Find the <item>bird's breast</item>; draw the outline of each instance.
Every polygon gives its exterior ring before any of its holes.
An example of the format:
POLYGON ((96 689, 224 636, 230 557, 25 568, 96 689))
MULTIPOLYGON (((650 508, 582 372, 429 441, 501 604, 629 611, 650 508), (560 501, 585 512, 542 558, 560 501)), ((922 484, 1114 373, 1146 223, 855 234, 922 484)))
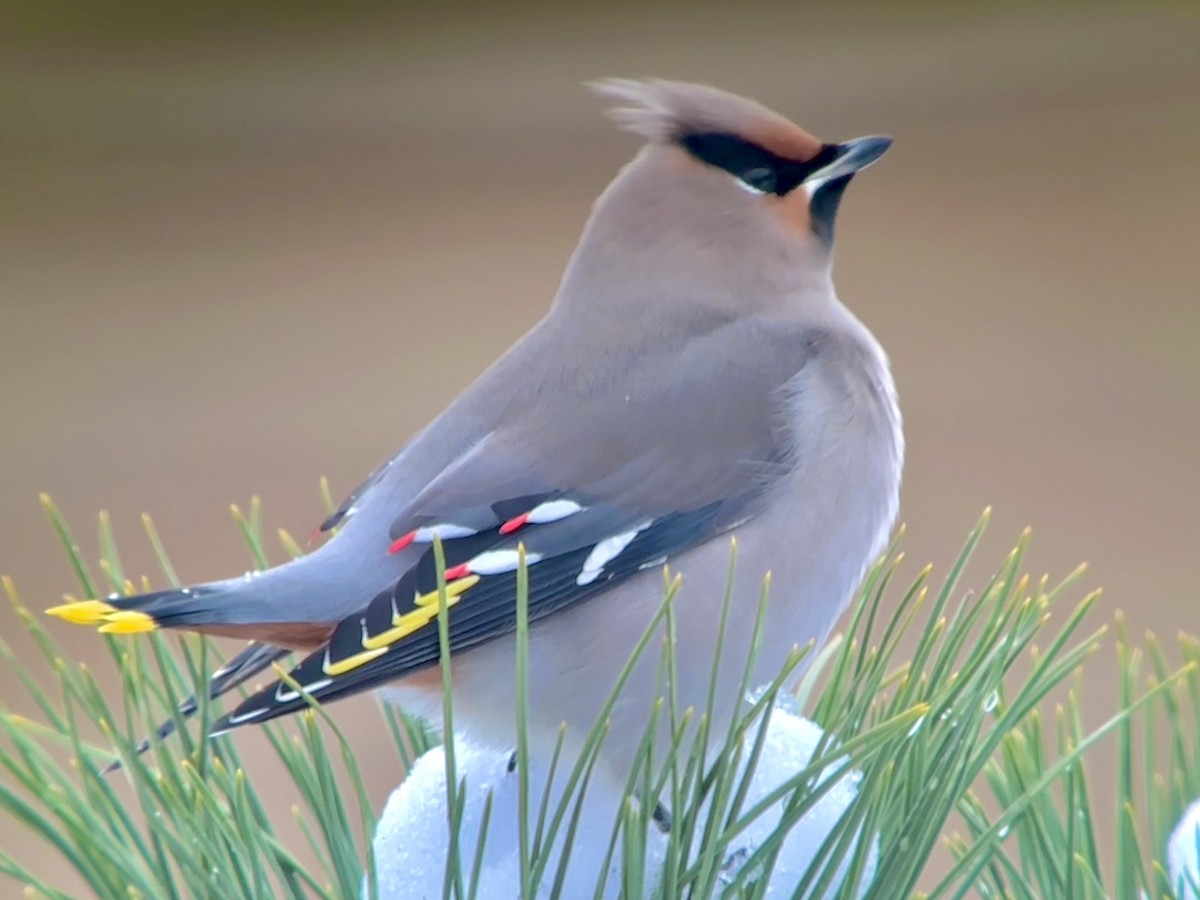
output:
POLYGON ((786 389, 785 412, 790 441, 787 473, 774 488, 775 495, 746 549, 756 565, 771 568, 778 615, 772 625, 803 640, 823 641, 857 589, 867 568, 884 549, 898 513, 904 442, 895 389, 885 358, 875 342, 845 339, 823 348, 786 389))

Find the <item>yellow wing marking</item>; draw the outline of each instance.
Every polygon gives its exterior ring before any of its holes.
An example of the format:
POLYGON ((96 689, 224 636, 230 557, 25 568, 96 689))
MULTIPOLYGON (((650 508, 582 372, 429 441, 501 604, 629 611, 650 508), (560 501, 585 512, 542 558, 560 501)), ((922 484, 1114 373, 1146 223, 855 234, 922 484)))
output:
MULTIPOLYGON (((446 584, 445 591, 449 606, 456 602, 459 596, 478 583, 482 577, 478 575, 470 575, 446 584)), ((435 616, 438 604, 439 592, 435 590, 428 593, 414 597, 414 603, 419 607, 433 607, 435 616)))
MULTIPOLYGON (((436 590, 414 598, 416 609, 406 613, 393 615, 393 627, 372 636, 364 636, 362 644, 366 651, 375 651, 384 649, 399 640, 421 629, 436 619, 438 610, 438 593, 436 590)), ((471 575, 447 584, 446 589, 447 606, 451 607, 457 603, 463 593, 480 581, 480 575, 471 575)))
POLYGON ((383 647, 377 649, 365 650, 336 662, 326 661, 322 668, 325 674, 331 677, 335 677, 344 674, 365 664, 385 653, 387 648, 383 647))

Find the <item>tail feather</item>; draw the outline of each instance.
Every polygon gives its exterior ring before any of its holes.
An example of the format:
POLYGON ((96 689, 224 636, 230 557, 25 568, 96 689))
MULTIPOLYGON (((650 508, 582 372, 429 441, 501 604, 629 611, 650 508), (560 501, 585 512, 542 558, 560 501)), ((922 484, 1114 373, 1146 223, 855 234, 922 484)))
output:
MULTIPOLYGON (((327 640, 334 623, 278 621, 289 612, 288 604, 278 601, 279 591, 273 580, 251 573, 245 577, 129 596, 112 595, 103 599, 75 600, 45 611, 49 614, 75 624, 99 626, 101 633, 128 634, 171 628, 251 640, 250 644, 211 676, 207 694, 214 699, 229 692, 297 648, 310 650, 327 640)), ((177 720, 192 717, 200 707, 195 695, 184 700, 178 707, 179 716, 168 719, 155 728, 152 738, 143 739, 135 747, 138 756, 148 751, 154 739, 161 740, 176 731, 177 720)), ((120 770, 122 763, 115 760, 105 772, 120 770)))
MULTIPOLYGON (((90 625, 105 633, 126 634, 172 628, 254 642, 214 675, 209 685, 209 695, 215 698, 236 687, 293 650, 314 651, 328 641, 338 623, 362 607, 367 599, 395 581, 398 562, 383 551, 367 556, 339 551, 336 540, 314 553, 263 572, 249 572, 240 577, 136 595, 74 600, 45 611, 50 615, 75 624, 90 625)), ((200 703, 190 697, 179 706, 179 715, 159 726, 154 733, 159 739, 173 732, 179 719, 194 715, 200 703)), ((140 755, 151 745, 149 739, 136 746, 140 755)))
POLYGON ((107 597, 74 601, 49 609, 47 613, 76 624, 97 625, 107 633, 129 633, 174 628, 255 640, 264 643, 313 649, 323 643, 332 626, 363 604, 360 598, 395 580, 395 564, 382 551, 377 555, 391 564, 374 569, 346 562, 342 555, 328 553, 332 544, 321 551, 268 570, 233 578, 130 596, 112 594, 107 597))
POLYGON ((133 633, 153 630, 159 627, 194 627, 226 621, 230 611, 237 608, 223 601, 229 592, 221 582, 212 584, 159 591, 129 596, 111 595, 104 599, 75 600, 46 610, 48 614, 75 624, 98 625, 102 633, 133 633))
MULTIPOLYGON (((290 649, 252 642, 211 676, 208 693, 210 699, 215 699, 239 686, 252 677, 268 668, 271 664, 289 654, 290 649)), ((176 730, 176 718, 169 718, 155 729, 153 739, 147 738, 139 742, 135 749, 138 757, 148 751, 152 745, 152 740, 162 741, 176 730)), ((180 719, 187 719, 199 710, 199 702, 195 696, 190 696, 179 705, 178 710, 180 719)), ((104 770, 104 774, 109 774, 122 768, 122 762, 118 758, 104 770)))
POLYGON ((108 601, 120 612, 132 613, 150 618, 156 627, 185 628, 227 621, 232 606, 228 601, 230 592, 221 582, 118 598, 108 601))

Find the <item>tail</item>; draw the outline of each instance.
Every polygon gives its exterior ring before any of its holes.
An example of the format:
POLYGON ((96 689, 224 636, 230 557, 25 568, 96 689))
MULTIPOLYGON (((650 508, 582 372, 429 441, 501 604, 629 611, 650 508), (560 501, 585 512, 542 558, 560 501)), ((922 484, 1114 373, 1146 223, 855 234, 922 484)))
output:
MULTIPOLYGON (((241 685, 250 678, 268 668, 271 664, 289 654, 290 649, 252 642, 212 675, 209 684, 209 699, 215 699, 241 685)), ((188 719, 198 711, 199 704, 195 696, 190 696, 179 705, 178 712, 181 719, 188 719)), ((154 731, 154 740, 162 741, 176 730, 176 718, 164 720, 154 731)), ((152 745, 151 739, 142 739, 134 749, 138 757, 148 751, 152 745)), ((104 774, 109 774, 122 768, 122 762, 118 758, 104 770, 104 774)))
POLYGON ((252 572, 237 578, 130 596, 110 595, 104 599, 78 600, 48 609, 45 613, 75 624, 98 626, 100 633, 133 634, 168 628, 243 639, 293 649, 312 650, 326 642, 335 625, 358 606, 347 584, 334 581, 329 577, 336 574, 326 560, 319 564, 316 554, 264 572, 252 572))
POLYGON ((127 634, 152 631, 160 627, 179 627, 191 630, 202 630, 205 625, 227 617, 234 604, 219 602, 234 592, 224 587, 228 582, 217 583, 153 592, 132 596, 111 595, 104 600, 92 599, 74 601, 47 609, 45 613, 73 624, 98 626, 101 633, 127 634))
MULTIPOLYGON (((318 561, 320 552, 277 568, 232 579, 126 597, 114 594, 106 598, 74 601, 46 610, 48 614, 75 624, 98 626, 100 633, 133 634, 169 628, 248 640, 252 643, 211 676, 208 694, 214 699, 237 687, 293 650, 311 651, 326 643, 336 624, 357 606, 351 584, 341 578, 336 559, 318 561)), ((200 705, 195 697, 190 697, 178 707, 183 718, 193 715, 200 705)), ((154 733, 160 739, 175 731, 176 717, 161 724, 154 733)), ((149 749, 150 740, 143 740, 136 748, 139 755, 149 749)))

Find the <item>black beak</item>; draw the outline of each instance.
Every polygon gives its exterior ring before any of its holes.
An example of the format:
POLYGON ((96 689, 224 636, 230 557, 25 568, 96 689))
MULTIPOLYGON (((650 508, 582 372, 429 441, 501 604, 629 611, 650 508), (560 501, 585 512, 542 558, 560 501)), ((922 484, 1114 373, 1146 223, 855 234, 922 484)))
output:
POLYGON ((826 149, 834 151, 829 162, 813 171, 802 181, 810 197, 809 208, 812 227, 815 234, 828 245, 832 245, 835 217, 845 188, 855 174, 871 165, 881 157, 892 144, 892 138, 884 136, 867 136, 834 145, 827 145, 826 149))
POLYGON ((853 175, 873 164, 886 152, 893 142, 892 138, 878 135, 858 138, 832 146, 837 153, 828 164, 814 171, 805 178, 804 183, 831 181, 853 175))

